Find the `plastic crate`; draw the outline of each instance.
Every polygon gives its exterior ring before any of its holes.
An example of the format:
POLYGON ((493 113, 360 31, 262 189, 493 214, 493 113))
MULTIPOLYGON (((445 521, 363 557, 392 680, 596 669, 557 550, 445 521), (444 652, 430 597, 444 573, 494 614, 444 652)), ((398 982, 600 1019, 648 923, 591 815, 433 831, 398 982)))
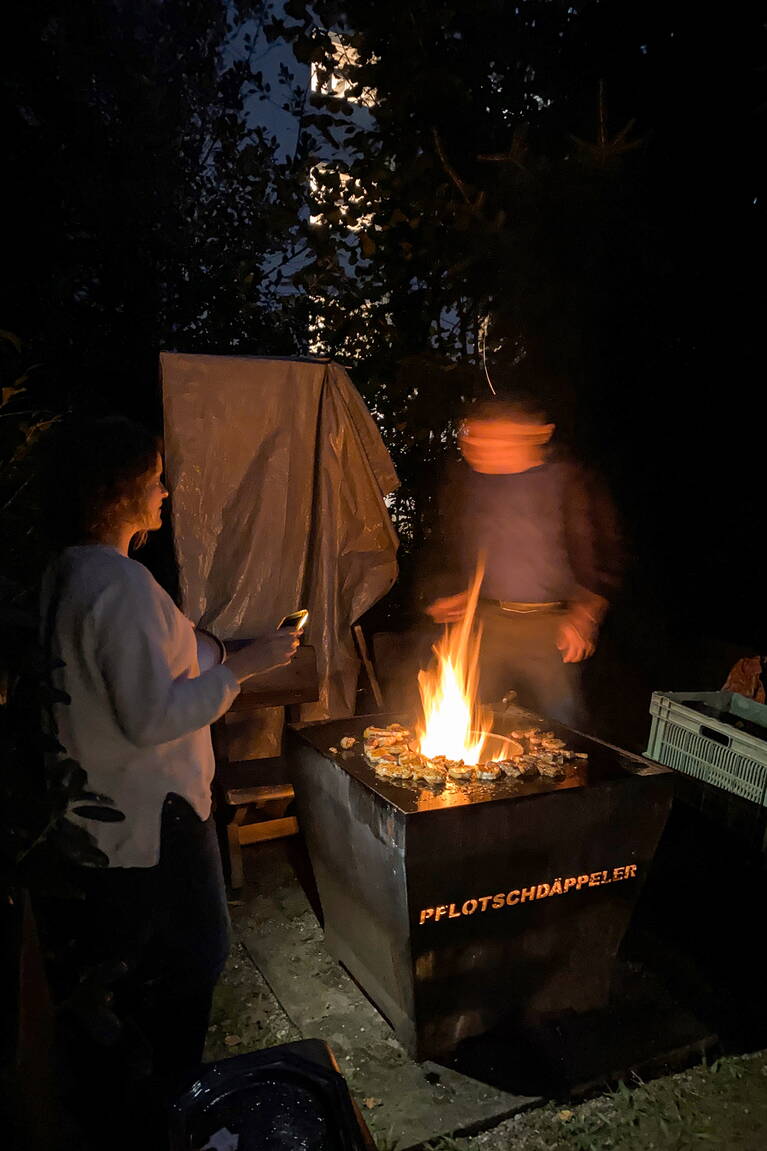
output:
POLYGON ((646 757, 763 806, 767 806, 767 706, 730 692, 672 693, 655 692, 652 696, 650 707, 652 722, 646 757), (764 737, 740 730, 732 723, 743 720, 764 730, 764 737), (732 722, 721 720, 694 709, 691 704, 704 705, 722 715, 730 715, 732 722))

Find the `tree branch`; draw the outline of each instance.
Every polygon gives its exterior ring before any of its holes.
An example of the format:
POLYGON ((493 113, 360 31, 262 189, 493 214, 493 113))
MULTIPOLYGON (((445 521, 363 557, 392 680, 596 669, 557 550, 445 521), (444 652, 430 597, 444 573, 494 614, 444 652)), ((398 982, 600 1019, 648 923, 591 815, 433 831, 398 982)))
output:
POLYGON ((467 205, 472 206, 472 201, 468 193, 467 187, 451 164, 446 154, 440 137, 436 127, 432 126, 432 134, 434 141, 437 154, 445 171, 457 187, 467 205))

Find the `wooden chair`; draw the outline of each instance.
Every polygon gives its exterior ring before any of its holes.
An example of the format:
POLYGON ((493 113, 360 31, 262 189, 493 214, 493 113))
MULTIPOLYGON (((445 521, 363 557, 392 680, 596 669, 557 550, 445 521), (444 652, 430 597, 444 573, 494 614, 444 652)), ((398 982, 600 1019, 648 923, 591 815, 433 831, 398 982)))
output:
MULTIPOLYGON (((292 786, 285 781, 285 765, 281 756, 230 762, 227 732, 227 715, 212 726, 213 742, 216 759, 216 794, 219 812, 226 817, 226 844, 230 887, 236 890, 243 886, 242 846, 298 833, 297 820, 286 812, 294 796, 292 786)), ((231 720, 242 722, 266 708, 285 707, 315 701, 319 692, 315 652, 312 647, 302 646, 289 666, 277 670, 251 687, 247 683, 227 714, 231 720)))

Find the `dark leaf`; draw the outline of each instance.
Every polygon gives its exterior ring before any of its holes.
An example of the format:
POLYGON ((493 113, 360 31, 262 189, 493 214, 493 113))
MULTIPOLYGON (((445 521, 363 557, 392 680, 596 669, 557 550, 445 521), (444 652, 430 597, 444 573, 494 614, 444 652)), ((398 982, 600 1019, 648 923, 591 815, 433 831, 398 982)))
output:
POLYGON ((47 771, 50 787, 60 789, 70 795, 79 794, 87 781, 87 774, 78 762, 70 758, 54 761, 50 766, 47 771))
POLYGON ((92 804, 87 804, 71 808, 73 812, 82 818, 89 819, 99 822, 119 822, 124 821, 125 817, 124 813, 116 809, 92 804))
POLYGON ((294 20, 300 22, 309 23, 309 18, 304 0, 286 0, 284 7, 284 12, 294 20))
POLYGON ((108 856, 97 847, 93 838, 85 829, 62 818, 50 832, 49 839, 51 844, 63 854, 69 860, 82 865, 103 867, 108 866, 108 856))

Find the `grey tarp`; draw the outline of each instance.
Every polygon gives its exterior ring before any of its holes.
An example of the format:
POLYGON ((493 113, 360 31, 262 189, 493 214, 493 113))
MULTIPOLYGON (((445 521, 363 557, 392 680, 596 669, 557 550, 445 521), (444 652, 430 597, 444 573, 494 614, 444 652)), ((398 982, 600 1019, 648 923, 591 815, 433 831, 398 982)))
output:
POLYGON ((315 720, 353 715, 359 665, 350 626, 391 587, 397 575, 396 552, 398 542, 383 499, 399 482, 375 423, 344 369, 335 363, 243 357, 161 353, 161 366, 165 420, 165 449, 183 608, 188 616, 225 638, 243 638, 274 626, 282 616, 302 606, 311 611, 306 640, 317 649, 320 701, 303 707, 302 719, 315 720))

